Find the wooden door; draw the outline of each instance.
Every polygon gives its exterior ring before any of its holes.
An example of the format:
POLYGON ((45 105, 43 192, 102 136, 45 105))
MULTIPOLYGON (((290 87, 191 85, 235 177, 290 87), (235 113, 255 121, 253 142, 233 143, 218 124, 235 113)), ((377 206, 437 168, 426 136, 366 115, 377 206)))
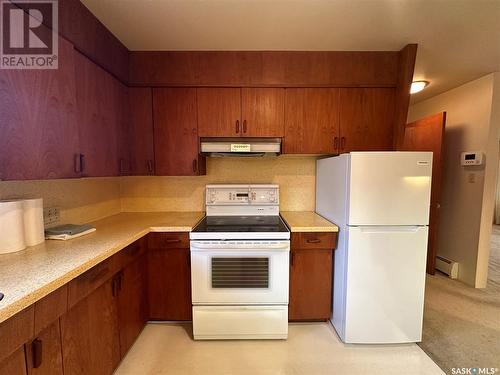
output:
POLYGON ((27 371, 26 366, 25 353, 24 346, 22 346, 6 358, 0 361, 0 375, 26 375, 27 371))
POLYGON ((0 179, 12 180, 67 178, 79 177, 79 173, 75 171, 75 156, 79 151, 79 144, 74 67, 74 55, 73 46, 62 38, 59 38, 59 68, 52 70, 0 70, 0 179))
POLYGON ((130 128, 131 160, 131 174, 136 175, 154 175, 154 149, 153 126, 153 113, 152 88, 146 88, 130 87, 129 92, 130 128))
POLYGON ((197 88, 198 133, 199 137, 236 137, 242 135, 241 112, 241 88, 197 88))
POLYGON ((340 152, 361 151, 388 151, 393 149, 393 124, 395 99, 394 98, 394 89, 390 88, 342 88, 340 92, 340 152))
POLYGON ((49 326, 39 333, 35 339, 29 343, 26 344, 26 359, 28 375, 63 375, 62 351, 59 318, 49 326))
POLYGON ((284 105, 285 89, 281 88, 241 88, 241 111, 242 125, 241 132, 244 137, 284 137, 284 105))
POLYGON ((147 298, 145 278, 146 262, 146 256, 143 255, 125 267, 119 275, 118 311, 119 321, 120 345, 121 357, 123 358, 138 336, 144 327, 147 320, 147 298))
POLYGON ((191 281, 190 258, 189 248, 165 248, 150 248, 148 256, 148 285, 149 311, 150 319, 155 320, 192 320, 191 281))
POLYGON ((154 130, 155 160, 155 169, 156 175, 177 176, 195 176, 205 173, 205 158, 199 155, 196 103, 196 88, 159 88, 153 90, 154 130))
POLYGON ((431 274, 435 274, 435 266, 437 251, 437 239, 439 223, 440 202, 441 190, 441 181, 443 166, 443 147, 446 118, 446 111, 421 119, 406 125, 402 144, 398 146, 398 150, 403 151, 433 151, 433 157, 432 183, 431 192, 431 203, 429 223, 429 234, 427 256, 427 272, 431 274))
POLYGON ((292 248, 290 263, 290 288, 289 311, 289 320, 294 321, 305 321, 328 320, 331 314, 332 294, 332 249, 296 249, 292 248))
POLYGON ((82 175, 95 177, 106 176, 119 176, 119 167, 117 123, 115 99, 116 90, 114 78, 80 53, 75 52, 76 78, 76 89, 79 117, 79 126, 80 148, 83 159, 83 168, 82 175))
POLYGON ((114 295, 113 280, 109 280, 78 303, 61 317, 61 329, 64 375, 71 375, 75 374, 84 375, 91 374, 96 375, 111 375, 120 361, 120 353, 117 308, 114 295))
POLYGON ((284 153, 291 154, 334 154, 338 152, 339 136, 339 123, 338 119, 339 107, 339 90, 331 88, 294 88, 285 90, 285 126, 284 153))

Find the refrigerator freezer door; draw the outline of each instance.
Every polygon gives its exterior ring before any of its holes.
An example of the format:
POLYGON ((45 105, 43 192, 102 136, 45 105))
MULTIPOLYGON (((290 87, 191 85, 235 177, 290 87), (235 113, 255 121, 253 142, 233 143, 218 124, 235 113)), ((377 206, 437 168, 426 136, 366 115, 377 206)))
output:
POLYGON ((355 152, 350 154, 350 188, 348 225, 427 225, 429 220, 429 214, 431 187, 432 152, 355 152))
POLYGON ((344 339, 345 343, 400 343, 421 341, 425 279, 426 252, 428 231, 428 227, 349 227, 347 231, 347 249, 348 256, 346 298, 345 329, 344 339))

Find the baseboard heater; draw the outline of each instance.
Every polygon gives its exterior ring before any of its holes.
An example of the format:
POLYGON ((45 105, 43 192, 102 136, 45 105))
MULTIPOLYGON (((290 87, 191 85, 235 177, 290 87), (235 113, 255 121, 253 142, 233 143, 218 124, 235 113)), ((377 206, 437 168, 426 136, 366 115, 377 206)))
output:
POLYGON ((456 279, 458 276, 458 272, 459 264, 456 262, 445 257, 438 255, 436 257, 436 269, 446 274, 452 279, 456 279))

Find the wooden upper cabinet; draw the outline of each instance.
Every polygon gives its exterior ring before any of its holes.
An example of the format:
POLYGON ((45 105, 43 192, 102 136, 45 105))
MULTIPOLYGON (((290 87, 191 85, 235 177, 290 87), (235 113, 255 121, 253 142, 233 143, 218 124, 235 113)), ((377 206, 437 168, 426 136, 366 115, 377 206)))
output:
POLYGON ((114 78, 80 53, 75 53, 77 100, 79 111, 79 123, 80 149, 84 159, 82 163, 82 175, 95 177, 119 175, 118 136, 118 129, 115 98, 116 90, 114 78))
POLYGON ((339 132, 339 89, 333 88, 291 88, 285 90, 285 128, 284 153, 295 154, 332 154, 338 152, 338 146, 340 137, 339 132))
POLYGON ((241 107, 242 114, 241 135, 245 137, 283 137, 284 133, 284 107, 285 89, 279 88, 241 88, 241 107))
POLYGON ((381 151, 393 149, 393 121, 395 108, 394 107, 394 88, 342 88, 340 91, 340 134, 341 132, 340 152, 361 151, 381 151))
POLYGON ((155 166, 156 175, 187 176, 205 174, 205 159, 198 154, 198 136, 196 102, 196 88, 159 88, 153 90, 154 132, 155 166))
POLYGON ((129 88, 129 103, 128 103, 130 114, 130 134, 131 174, 136 175, 154 175, 154 152, 153 129, 153 113, 152 88, 129 88))
POLYGON ((241 119, 241 88, 196 88, 197 96, 198 128, 198 135, 201 137, 236 137, 241 135, 242 128, 241 119))
POLYGON ((8 180, 46 179, 79 177, 74 168, 74 159, 79 149, 78 128, 75 92, 74 55, 73 45, 59 37, 59 68, 52 70, 0 70, 0 179, 8 180))

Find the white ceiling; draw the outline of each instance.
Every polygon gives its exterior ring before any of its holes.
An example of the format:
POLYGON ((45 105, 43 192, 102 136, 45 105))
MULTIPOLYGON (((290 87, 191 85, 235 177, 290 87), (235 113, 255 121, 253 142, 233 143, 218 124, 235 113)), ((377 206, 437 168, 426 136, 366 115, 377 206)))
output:
POLYGON ((398 50, 408 43, 419 43, 414 79, 425 79, 431 82, 427 89, 413 97, 413 101, 419 101, 494 71, 500 71, 500 0, 248 0, 81 0, 130 50, 398 50))

